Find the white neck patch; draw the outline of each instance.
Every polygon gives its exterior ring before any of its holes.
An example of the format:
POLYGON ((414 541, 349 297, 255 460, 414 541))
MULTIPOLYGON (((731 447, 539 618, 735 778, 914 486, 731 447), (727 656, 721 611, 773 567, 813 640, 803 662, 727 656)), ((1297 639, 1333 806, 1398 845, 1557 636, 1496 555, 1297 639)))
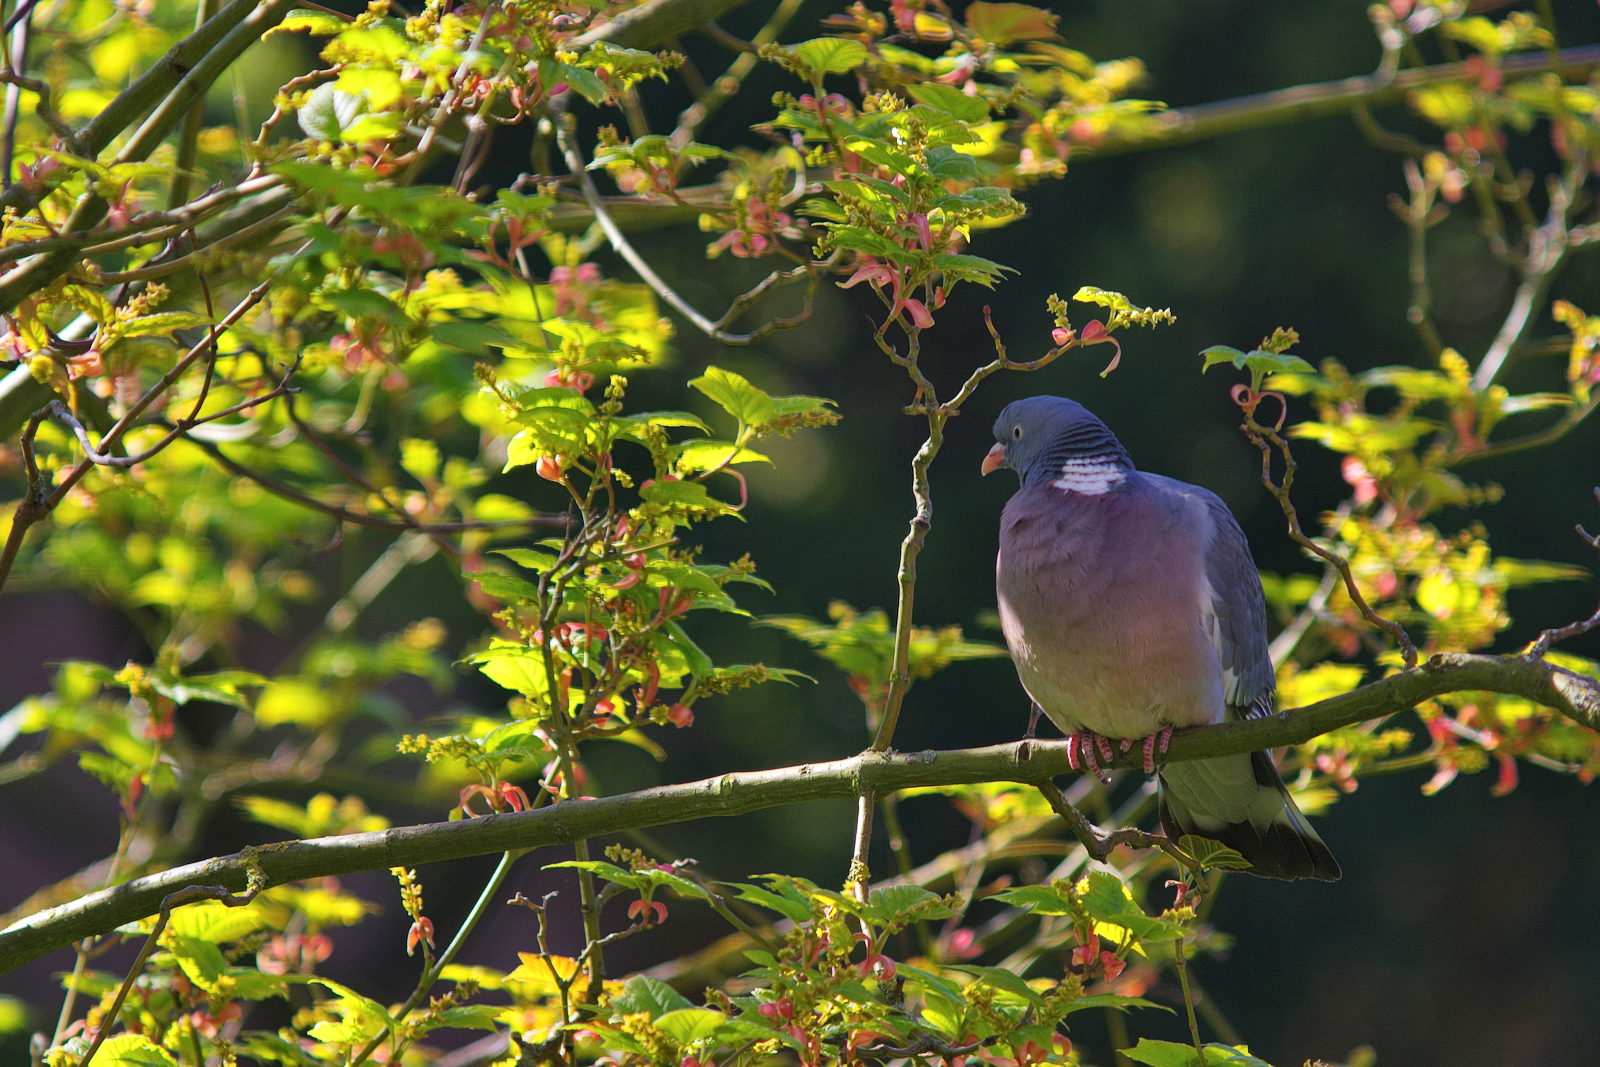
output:
POLYGON ((1064 491, 1084 495, 1101 495, 1110 491, 1126 480, 1127 472, 1123 465, 1114 458, 1107 456, 1075 458, 1069 459, 1063 464, 1060 477, 1049 483, 1054 487, 1064 491))

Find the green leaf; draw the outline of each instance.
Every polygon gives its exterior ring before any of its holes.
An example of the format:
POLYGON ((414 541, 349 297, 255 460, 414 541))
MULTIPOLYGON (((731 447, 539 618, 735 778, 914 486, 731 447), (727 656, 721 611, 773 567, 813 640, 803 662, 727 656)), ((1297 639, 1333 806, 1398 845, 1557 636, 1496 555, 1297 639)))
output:
POLYGON ((394 71, 377 68, 353 68, 341 71, 335 83, 337 89, 356 95, 364 95, 370 108, 375 111, 383 111, 399 101, 402 94, 400 78, 394 71))
POLYGON ((713 470, 732 464, 756 462, 771 463, 771 458, 747 448, 739 448, 732 443, 705 439, 696 439, 674 447, 676 455, 675 468, 681 474, 696 473, 713 470))
POLYGON ((1009 271, 1016 274, 1014 269, 984 258, 965 254, 942 254, 935 257, 934 263, 937 268, 962 280, 974 281, 989 287, 995 282, 1000 280, 1002 272, 1009 271))
POLYGON ((1179 842, 1179 848, 1206 869, 1247 870, 1252 866, 1239 852, 1217 841, 1208 838, 1191 835, 1183 835, 1179 842))
POLYGON ((483 1004, 452 1007, 426 1019, 424 1030, 429 1031, 444 1028, 459 1028, 495 1031, 500 1013, 502 1009, 494 1005, 483 1004))
POLYGON ((712 514, 734 513, 728 505, 710 495, 705 486, 698 482, 680 481, 659 481, 641 488, 640 495, 645 501, 669 509, 674 508, 708 512, 712 514))
POLYGON ((1212 366, 1222 363, 1229 363, 1237 368, 1244 368, 1245 353, 1235 348, 1219 345, 1205 349, 1201 354, 1204 360, 1202 372, 1209 370, 1212 366))
POLYGON ((323 11, 307 9, 292 9, 275 28, 279 31, 290 32, 304 30, 315 36, 336 36, 349 26, 348 22, 323 11))
POLYGON ((709 434, 712 430, 702 419, 691 413, 676 411, 643 412, 617 421, 641 426, 680 427, 695 428, 709 434))
POLYGON ((523 548, 493 550, 497 553, 510 559, 522 567, 542 573, 551 569, 557 561, 557 557, 541 551, 523 548))
POLYGON ((912 97, 920 103, 942 110, 965 122, 976 123, 987 120, 990 110, 987 102, 982 96, 969 96, 957 89, 937 82, 926 82, 910 86, 908 90, 912 97))
POLYGON ((646 875, 633 873, 613 864, 602 861, 564 861, 546 865, 544 869, 572 868, 586 871, 606 881, 636 890, 645 888, 650 883, 646 875))
POLYGON ((1028 987, 1022 979, 1013 973, 1002 968, 971 965, 961 965, 950 968, 976 976, 985 984, 1012 994, 1030 1004, 1042 1003, 1040 995, 1028 987))
POLYGON ((898 972, 906 972, 913 980, 922 984, 927 991, 944 999, 957 1008, 964 1009, 966 1005, 966 999, 960 987, 954 983, 942 977, 901 961, 897 966, 898 972))
MULTIPOLYGON (((1129 1059, 1155 1067, 1196 1067, 1196 1053, 1192 1045, 1141 1038, 1137 1047, 1123 1052, 1129 1059)), ((1263 1061, 1249 1054, 1247 1047, 1236 1047, 1215 1043, 1204 1045, 1206 1067, 1271 1067, 1263 1061)))
MULTIPOLYGON (((939 899, 937 894, 919 886, 909 885, 898 885, 871 890, 866 915, 883 925, 895 920, 912 907, 939 899)), ((934 918, 942 917, 931 915, 921 917, 934 918)))
POLYGON ((1244 367, 1254 373, 1268 374, 1282 372, 1290 372, 1307 373, 1316 370, 1308 362, 1298 356, 1286 353, 1273 353, 1260 350, 1254 350, 1245 357, 1244 367))
POLYGON ((865 63, 870 57, 866 49, 859 41, 828 37, 809 40, 793 47, 792 53, 808 66, 823 74, 839 74, 846 73, 865 63))
POLYGON ((907 258, 907 252, 902 246, 884 236, 860 226, 847 225, 833 227, 830 232, 829 242, 835 247, 860 252, 883 259, 898 261, 907 258))
POLYGON ((740 375, 711 365, 702 376, 691 380, 690 385, 711 399, 746 426, 756 426, 771 420, 776 413, 772 398, 740 375))
POLYGON ((661 626, 661 632, 682 657, 691 675, 697 679, 707 677, 714 673, 715 667, 711 659, 682 629, 676 621, 668 620, 661 626))
POLYGON ((155 671, 147 677, 154 689, 180 705, 198 700, 219 703, 248 710, 248 702, 239 692, 240 688, 266 686, 266 679, 251 672, 241 671, 227 671, 191 678, 173 677, 165 671, 155 671))
POLYGON ((537 650, 510 643, 497 643, 467 658, 469 662, 477 664, 481 672, 499 685, 533 699, 543 697, 548 691, 548 678, 545 663, 537 650))
POLYGON ((321 300, 336 309, 353 318, 380 318, 396 325, 404 325, 410 322, 402 310, 385 295, 366 289, 347 289, 320 294, 321 300))
POLYGON ((1181 923, 1147 916, 1139 906, 1124 883, 1114 875, 1103 871, 1095 871, 1086 876, 1087 889, 1079 895, 1087 913, 1097 920, 1129 930, 1142 940, 1170 940, 1187 936, 1188 930, 1181 923))
POLYGON ((964 21, 973 34, 1002 48, 1016 41, 1037 40, 1049 40, 1056 37, 1055 26, 1058 17, 1047 10, 1023 4, 1006 2, 999 3, 975 0, 964 11, 964 21))
POLYGON ((1497 557, 1493 564, 1494 571, 1504 579, 1509 588, 1544 582, 1583 579, 1589 576, 1588 570, 1582 567, 1548 561, 1515 559, 1508 557, 1497 557))
POLYGON ((1066 1007, 1067 1013, 1094 1008, 1107 1008, 1125 1011, 1131 1008, 1153 1008, 1173 1012, 1172 1008, 1137 997, 1111 993, 1105 993, 1077 998, 1066 1007))
POLYGON ((671 1012, 694 1008, 694 1005, 665 982, 642 975, 635 975, 627 980, 622 990, 611 997, 610 1006, 614 1011, 626 1014, 647 1012, 654 1021, 671 1012))
POLYGON ((739 885, 737 894, 739 898, 777 912, 797 924, 809 921, 812 917, 810 908, 807 904, 791 900, 760 887, 749 885, 739 885))
POLYGON ((255 718, 258 726, 269 727, 285 723, 296 723, 315 728, 322 725, 341 709, 331 692, 308 680, 290 677, 275 680, 268 684, 258 700, 255 710, 255 718))
POLYGON ((681 1046, 710 1036, 729 1019, 720 1012, 702 1008, 690 1007, 667 1012, 654 1020, 654 1025, 681 1046))
POLYGON ((288 987, 296 982, 298 976, 266 974, 252 967, 231 967, 217 980, 216 991, 218 995, 233 999, 257 1001, 276 996, 288 997, 288 987))
POLYGON ((227 964, 216 944, 196 937, 180 935, 164 936, 168 950, 178 962, 185 975, 200 988, 209 991, 213 990, 217 979, 225 972, 227 964))
POLYGON ((261 928, 265 923, 263 916, 252 907, 231 907, 215 902, 204 902, 183 906, 172 911, 167 928, 174 935, 200 939, 216 944, 238 939, 261 928))
POLYGON ((185 312, 163 312, 130 319, 111 327, 117 336, 125 338, 163 335, 177 329, 184 329, 211 325, 207 317, 185 312))
POLYGON ((536 586, 518 577, 491 572, 464 572, 462 577, 476 581, 486 594, 500 599, 515 601, 536 601, 538 597, 538 590, 536 586))
POLYGON ((1105 307, 1114 312, 1131 310, 1133 306, 1127 297, 1120 293, 1101 289, 1091 286, 1084 286, 1072 297, 1076 302, 1092 303, 1105 307))
POLYGON ((29 1025, 29 1010, 26 1003, 10 995, 0 995, 0 1035, 23 1032, 29 1025))
POLYGON ((301 129, 310 136, 326 142, 339 142, 343 131, 352 125, 367 107, 365 98, 339 90, 331 83, 325 83, 312 91, 305 104, 298 110, 296 117, 301 129))
POLYGON ((970 155, 958 152, 948 146, 940 146, 929 149, 927 153, 928 170, 931 175, 941 181, 974 182, 980 179, 976 160, 970 155))
POLYGON ((538 64, 540 79, 547 91, 564 82, 582 95, 592 104, 600 105, 609 97, 609 90, 605 82, 590 70, 542 58, 538 64))
POLYGON ((95 1062, 103 1067, 177 1067, 177 1063, 169 1053, 142 1035, 124 1033, 110 1038, 103 1043, 97 1055, 95 1062))
POLYGON ((1037 914, 1046 915, 1071 915, 1072 911, 1069 898, 1061 892, 1051 887, 1043 886, 1022 886, 995 894, 994 898, 1017 906, 1026 908, 1037 914))

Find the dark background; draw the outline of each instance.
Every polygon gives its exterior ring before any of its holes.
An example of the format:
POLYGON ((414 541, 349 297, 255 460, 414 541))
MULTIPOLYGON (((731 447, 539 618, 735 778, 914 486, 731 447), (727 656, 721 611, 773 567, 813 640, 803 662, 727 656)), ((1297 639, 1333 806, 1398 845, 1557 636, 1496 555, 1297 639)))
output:
MULTIPOLYGON (((1367 145, 1347 117, 1074 165, 1066 178, 1028 191, 1029 219, 976 237, 973 251, 1021 271, 995 292, 961 289, 925 341, 924 366, 946 391, 992 353, 978 310, 987 302, 1014 356, 1042 353, 1049 344, 1045 296, 1092 284, 1177 313, 1177 326, 1126 334, 1122 368, 1102 380, 1108 347, 1071 354, 1040 374, 993 378, 952 425, 933 475, 936 518, 919 569, 918 622, 965 625, 970 637, 999 640, 977 621, 991 607, 996 515, 1014 484, 977 476, 993 417, 1008 400, 1045 391, 1076 397, 1108 421, 1143 468, 1202 484, 1222 495, 1243 524, 1263 570, 1310 571, 1257 480, 1256 456, 1239 435, 1224 373, 1201 377, 1196 352, 1214 343, 1248 348, 1278 325, 1298 328, 1307 360, 1336 357, 1354 369, 1426 359, 1406 322, 1405 233, 1384 200, 1404 187, 1398 160, 1367 145)), ((1491 774, 1461 778, 1434 799, 1419 795, 1426 773, 1367 781, 1318 824, 1347 874, 1334 886, 1231 878, 1212 917, 1238 940, 1226 959, 1199 962, 1196 973, 1256 1053, 1277 1064, 1339 1059, 1368 1042, 1386 1067, 1595 1063, 1600 1037, 1600 925, 1593 888, 1600 876, 1595 793, 1575 781, 1524 765, 1520 788, 1504 799, 1490 797, 1491 774)), ((710 362, 738 371, 769 390, 836 398, 841 425, 775 444, 776 472, 754 475, 747 524, 726 519, 703 530, 708 559, 752 553, 777 593, 740 592, 749 611, 825 614, 830 599, 892 608, 895 560, 910 512, 909 463, 923 425, 900 414, 910 389, 869 341, 870 294, 825 289, 814 322, 749 349, 726 349, 680 326, 670 370, 632 375, 637 406, 705 407, 679 384, 710 362)), ((1181 106, 1372 71, 1379 55, 1362 3, 1300 0, 1126 0, 1056 4, 1065 41, 1099 59, 1139 56, 1152 71, 1143 95, 1181 106)), ((587 758, 601 792, 857 753, 867 741, 858 703, 835 673, 777 632, 696 617, 695 633, 719 662, 763 661, 808 670, 819 684, 768 687, 700 706, 694 730, 657 732, 673 758, 663 765, 626 746, 596 744, 587 758)), ((1498 554, 1590 564, 1571 524, 1594 524, 1600 426, 1591 422, 1555 447, 1463 471, 1471 480, 1503 483, 1506 499, 1477 512, 1498 554)), ((0 789, 0 909, 113 848, 116 809, 104 790, 67 767, 0 789)), ((662 828, 656 838, 720 878, 781 870, 837 884, 848 862, 851 810, 832 804, 772 810, 735 820, 662 828)), ((105 610, 71 593, 28 592, 0 598, 0 708, 48 686, 49 662, 82 657, 114 664, 147 654, 129 628, 105 610)), ((979 745, 1019 737, 1027 707, 1007 661, 961 664, 913 691, 895 743, 901 749, 979 745)), ((1446 339, 1476 364, 1506 309, 1514 280, 1485 256, 1467 207, 1432 233, 1437 319, 1446 339)), ((393 880, 374 874, 344 880, 386 913, 334 936, 338 949, 325 971, 381 999, 401 1000, 413 982, 393 880)), ((639 235, 638 246, 694 305, 714 313, 761 275, 758 263, 700 258, 701 234, 689 228, 639 235)), ((429 614, 449 622, 458 648, 482 629, 438 559, 406 574, 361 619, 360 633, 375 638, 429 614)), ((1495 648, 1513 650, 1541 628, 1589 614, 1595 589, 1578 581, 1512 593, 1513 626, 1495 648)), ((493 865, 489 859, 423 868, 429 914, 448 938, 493 865)), ((722 934, 685 906, 676 922, 617 947, 613 967, 645 966, 722 934)), ((492 908, 462 958, 509 968, 532 939, 524 911, 492 908)), ((725 144, 764 116, 783 75, 760 68, 739 101, 712 120, 700 139, 725 144)), ((966 841, 967 827, 941 800, 906 805, 917 860, 966 841)), ((1335 457, 1303 444, 1297 504, 1307 518, 1343 497, 1335 457)), ((60 997, 50 974, 70 966, 64 951, 0 979, 0 989, 30 1000, 47 1030, 60 997)), ((209 856, 276 835, 222 812, 199 846, 209 856)), ((1600 40, 1600 13, 1592 3, 1555 3, 1565 46, 1600 40)), ((1555 293, 1600 311, 1595 261, 1577 255, 1555 293)), ((1506 382, 1515 392, 1560 387, 1561 356, 1518 365, 1506 382)), ((522 860, 507 887, 533 895, 566 883, 536 868, 562 857, 553 849, 522 860)), ((504 184, 523 168, 525 146, 504 139, 482 179, 504 184)), ((688 98, 656 83, 645 90, 655 128, 667 127, 688 98)), ((465 672, 451 701, 493 708, 503 699, 492 684, 465 672)), ((251 666, 272 671, 293 634, 257 634, 251 666)), ((445 706, 420 683, 392 689, 418 719, 445 706)), ((1132 1033, 1182 1039, 1175 1019, 1148 1012, 1129 1019, 1132 1033)), ((802 41, 835 6, 810 3, 783 37, 802 41)), ((1092 1062, 1108 1061, 1097 1018, 1073 1029, 1092 1062)), ((752 35, 771 5, 755 4, 724 19, 731 33, 752 35)), ((711 77, 728 55, 690 37, 683 46, 711 77)), ((546 487, 519 471, 495 487, 539 502, 546 487)), ((382 551, 382 538, 354 535, 347 567, 382 551)), ((0 1063, 25 1063, 25 1040, 0 1044, 0 1063)), ((441 811, 390 809, 396 822, 438 819, 441 811)), ((1569 651, 1600 656, 1600 640, 1572 641, 1569 651)), ((1470 521, 1463 511, 1436 516, 1447 531, 1470 521)), ((1399 108, 1382 121, 1423 134, 1399 108)), ((1543 164, 1535 136, 1518 162, 1543 164)), ((608 274, 629 271, 601 252, 608 274)), ((1532 334, 1556 332, 1543 315, 1532 334)))

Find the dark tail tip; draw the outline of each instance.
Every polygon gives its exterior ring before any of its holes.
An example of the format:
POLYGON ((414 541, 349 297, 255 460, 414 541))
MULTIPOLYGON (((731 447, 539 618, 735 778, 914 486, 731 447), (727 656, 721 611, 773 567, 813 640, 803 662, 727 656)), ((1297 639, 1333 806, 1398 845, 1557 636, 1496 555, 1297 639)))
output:
POLYGON ((1337 882, 1342 876, 1340 865, 1291 799, 1268 755, 1263 752, 1252 753, 1252 767, 1259 785, 1274 788, 1281 794, 1284 808, 1280 816, 1262 829, 1246 821, 1211 829, 1184 825, 1168 805, 1164 781, 1158 808, 1162 831, 1175 842, 1185 833, 1212 839, 1240 853, 1252 865, 1248 873, 1281 880, 1312 879, 1337 882))

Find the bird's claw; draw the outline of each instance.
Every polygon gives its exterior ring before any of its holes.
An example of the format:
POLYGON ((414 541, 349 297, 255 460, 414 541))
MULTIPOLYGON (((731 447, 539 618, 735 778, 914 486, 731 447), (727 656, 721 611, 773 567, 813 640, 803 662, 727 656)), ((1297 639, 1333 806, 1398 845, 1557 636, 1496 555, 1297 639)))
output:
MULTIPOLYGON (((1111 740, 1090 730, 1082 730, 1069 735, 1067 753, 1070 768, 1075 771, 1083 769, 1104 781, 1110 781, 1109 768, 1101 768, 1100 762, 1113 763, 1115 756, 1111 740)), ((1167 726, 1142 739, 1143 768, 1146 775, 1155 773, 1155 753, 1166 754, 1174 727, 1167 726)), ((1139 738, 1121 738, 1116 746, 1123 754, 1130 751, 1139 738)))
POLYGON ((1166 755, 1174 727, 1170 725, 1155 733, 1143 738, 1143 768, 1146 775, 1154 773, 1154 753, 1158 745, 1160 754, 1166 755))
POLYGON ((1108 764, 1113 760, 1114 756, 1110 743, 1105 737, 1089 730, 1082 730, 1069 735, 1068 755, 1069 765, 1074 771, 1080 768, 1080 757, 1083 768, 1103 782, 1110 782, 1109 769, 1102 769, 1096 758, 1096 749, 1108 764))

